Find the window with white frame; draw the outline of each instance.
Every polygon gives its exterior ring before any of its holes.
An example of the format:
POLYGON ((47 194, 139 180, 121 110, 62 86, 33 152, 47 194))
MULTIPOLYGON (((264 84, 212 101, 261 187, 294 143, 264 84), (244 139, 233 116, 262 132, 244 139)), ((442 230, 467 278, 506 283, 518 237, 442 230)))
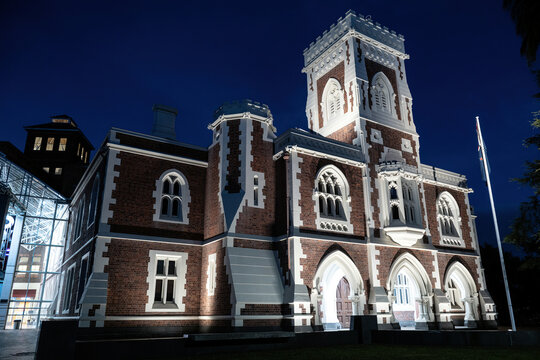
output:
POLYGON ((188 254, 181 252, 170 252, 166 251, 150 250, 149 254, 150 258, 148 269, 149 274, 147 278, 148 286, 148 300, 146 307, 146 312, 181 312, 185 311, 185 305, 182 300, 186 295, 186 291, 185 287, 186 283, 187 263, 188 254))
POLYGON ((403 305, 407 305, 412 303, 409 285, 409 281, 407 276, 403 273, 399 273, 397 276, 393 291, 394 300, 394 304, 403 305))
POLYGON ((393 108, 394 95, 392 89, 392 87, 386 76, 382 72, 378 72, 373 78, 371 87, 373 94, 372 93, 373 106, 376 110, 393 115, 394 111, 392 110, 393 108))
POLYGON ((99 190, 99 182, 100 178, 98 174, 96 176, 93 183, 91 195, 89 204, 88 205, 88 219, 87 223, 89 228, 93 223, 94 225, 97 210, 97 206, 99 190))
POLYGON ((188 183, 186 178, 179 170, 168 170, 162 174, 160 178, 156 182, 156 190, 153 195, 156 201, 155 208, 154 221, 165 221, 185 224, 189 224, 188 216, 190 197, 190 193, 188 183))
POLYGON ((214 253, 208 256, 207 280, 206 287, 208 295, 209 296, 213 296, 215 291, 216 285, 216 278, 217 274, 216 263, 216 253, 214 253))
POLYGON ((350 222, 350 209, 349 186, 344 176, 338 168, 332 165, 320 169, 315 183, 314 196, 314 200, 316 200, 317 226, 322 229, 335 231, 352 232, 352 225, 350 222))
POLYGON ((64 293, 63 304, 63 313, 68 313, 69 311, 70 306, 72 298, 72 294, 74 278, 75 268, 75 264, 74 264, 69 267, 67 271, 67 275, 65 277, 64 293))
POLYGON ((257 175, 255 175, 253 181, 253 187, 254 205, 257 206, 258 206, 259 202, 259 180, 257 175))
POLYGON ((336 118, 343 113, 344 93, 341 86, 340 82, 336 79, 330 78, 325 86, 322 97, 322 103, 323 117, 326 122, 331 121, 336 118))
POLYGON ((447 192, 443 192, 439 197, 437 201, 437 217, 443 245, 456 246, 463 246, 464 244, 461 238, 460 227, 461 229, 461 219, 459 215, 459 208, 456 201, 451 194, 447 192))

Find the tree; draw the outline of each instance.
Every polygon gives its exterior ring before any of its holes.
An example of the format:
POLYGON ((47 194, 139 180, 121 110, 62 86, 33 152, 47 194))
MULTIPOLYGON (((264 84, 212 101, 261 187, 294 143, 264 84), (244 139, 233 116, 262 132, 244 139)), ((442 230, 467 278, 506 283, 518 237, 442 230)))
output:
MULTIPOLYGON (((529 197, 529 200, 521 204, 519 216, 514 220, 511 233, 505 238, 505 242, 512 243, 525 252, 525 260, 521 266, 525 268, 540 270, 540 159, 526 163, 526 169, 524 176, 515 180, 533 189, 533 195, 529 197)), ((540 70, 533 69, 533 64, 536 60, 536 57, 540 43, 540 0, 503 0, 503 7, 510 12, 511 17, 516 26, 516 32, 522 39, 520 52, 527 60, 529 68, 535 75, 537 82, 540 88, 540 70)), ((540 110, 534 114, 532 124, 535 134, 524 141, 525 146, 534 146, 540 151, 540 110)), ((540 92, 534 95, 540 99, 540 92)))
MULTIPOLYGON (((503 0, 503 7, 510 12, 510 15, 516 26, 516 33, 522 38, 522 42, 520 52, 527 60, 529 67, 534 74, 539 87, 540 85, 540 70, 533 69, 533 62, 534 64, 540 43, 540 1, 536 0, 503 0)), ((535 97, 540 98, 540 93, 536 93, 535 97)))
MULTIPOLYGON (((526 171, 523 177, 514 180, 532 188, 534 193, 527 202, 523 202, 520 207, 520 215, 514 220, 511 233, 505 238, 505 242, 512 243, 524 251, 526 255, 522 266, 526 268, 535 268, 540 270, 540 160, 535 160, 526 163, 526 171)), ((537 133, 525 140, 525 146, 535 146, 540 152, 540 111, 535 113, 535 118, 532 125, 537 133)))

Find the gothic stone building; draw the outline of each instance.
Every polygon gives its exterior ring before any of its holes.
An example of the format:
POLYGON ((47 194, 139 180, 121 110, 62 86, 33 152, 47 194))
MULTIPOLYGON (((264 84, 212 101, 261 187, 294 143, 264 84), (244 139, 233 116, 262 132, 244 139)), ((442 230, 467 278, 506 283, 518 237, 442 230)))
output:
POLYGON ((155 105, 153 136, 112 128, 75 191, 71 205, 71 215, 64 260, 62 286, 53 316, 77 317, 80 327, 180 326, 190 331, 203 328, 259 328, 332 329, 349 328, 350 315, 376 315, 379 328, 422 328, 489 327, 495 325, 496 311, 485 284, 467 183, 464 176, 421 163, 405 63, 404 37, 350 11, 304 51, 307 94, 306 112, 309 130, 291 129, 277 137, 269 107, 249 100, 220 106, 209 128, 214 137, 207 149, 182 143, 174 140, 175 109, 155 105))

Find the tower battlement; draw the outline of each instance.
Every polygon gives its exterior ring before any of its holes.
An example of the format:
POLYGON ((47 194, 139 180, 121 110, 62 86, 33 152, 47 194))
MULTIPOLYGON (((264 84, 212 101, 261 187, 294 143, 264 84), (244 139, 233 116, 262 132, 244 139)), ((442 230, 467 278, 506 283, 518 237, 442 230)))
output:
POLYGON ((367 42, 376 44, 377 43, 381 44, 383 48, 393 54, 402 58, 409 58, 405 51, 404 42, 405 40, 403 35, 399 34, 376 22, 373 22, 370 16, 364 16, 361 14, 356 14, 353 10, 349 10, 346 14, 344 18, 339 18, 337 22, 331 25, 329 30, 325 30, 322 36, 320 36, 304 50, 304 66, 308 66, 324 52, 330 48, 344 36, 348 33, 353 33, 362 38, 367 42))

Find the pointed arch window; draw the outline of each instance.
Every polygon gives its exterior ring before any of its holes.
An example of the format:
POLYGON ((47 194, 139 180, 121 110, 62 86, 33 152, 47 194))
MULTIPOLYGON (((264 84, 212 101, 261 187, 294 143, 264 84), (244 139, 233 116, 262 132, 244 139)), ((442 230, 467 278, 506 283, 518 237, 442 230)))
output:
POLYGON ((443 192, 439 197, 437 201, 437 216, 441 237, 441 241, 443 245, 464 247, 464 243, 461 237, 461 218, 459 215, 459 208, 457 202, 451 194, 447 192, 443 192))
POLYGON ((392 86, 387 78, 381 71, 373 77, 371 89, 373 93, 372 96, 373 104, 373 108, 378 111, 392 115, 395 115, 395 112, 393 104, 395 95, 393 91, 392 86))
POLYGON ((313 199, 315 203, 315 209, 317 213, 317 226, 322 229, 326 230, 352 232, 352 225, 350 222, 350 201, 348 192, 349 186, 343 174, 334 165, 329 165, 319 171, 318 175, 314 183, 315 186, 313 199))
POLYGON ((339 81, 334 78, 330 78, 327 83, 324 89, 322 97, 322 102, 321 104, 323 112, 323 117, 326 123, 336 119, 339 115, 343 114, 344 98, 344 93, 341 85, 339 81))
POLYGON ((190 194, 187 179, 179 170, 168 170, 162 174, 156 182, 156 190, 153 195, 156 201, 154 219, 154 221, 163 221, 187 224, 190 199, 190 194))

